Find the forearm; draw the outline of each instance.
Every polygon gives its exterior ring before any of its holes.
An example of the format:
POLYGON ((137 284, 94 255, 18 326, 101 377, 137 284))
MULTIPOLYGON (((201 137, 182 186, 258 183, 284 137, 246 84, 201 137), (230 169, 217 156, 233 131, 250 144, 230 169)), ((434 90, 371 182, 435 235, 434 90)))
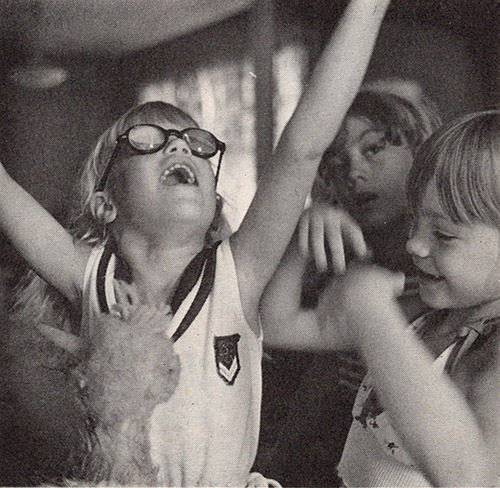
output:
POLYGON ((353 350, 355 346, 346 327, 347 321, 342 302, 342 277, 332 277, 330 283, 321 293, 315 310, 318 330, 320 335, 320 339, 323 349, 334 350, 353 350))
MULTIPOLYGON (((336 135, 346 114, 361 86, 389 0, 351 0, 314 69, 311 77, 294 113, 285 128, 273 156, 272 163, 268 165, 265 176, 260 183, 255 203, 267 194, 280 195, 279 188, 285 184, 292 190, 272 203, 273 215, 299 215, 312 185, 322 156, 336 135)), ((292 224, 287 232, 293 232, 296 220, 288 217, 278 224, 284 227, 289 220, 292 224)), ((274 220, 268 215, 266 221, 274 220)))
POLYGON ((80 295, 80 288, 86 263, 87 251, 76 247, 71 236, 47 210, 42 206, 6 172, 0 163, 0 228, 9 239, 20 254, 39 275, 73 302, 79 301, 80 295))
POLYGON ((303 275, 307 265, 307 260, 300 256, 294 236, 277 270, 265 290, 260 305, 260 314, 265 344, 272 347, 300 349, 313 347, 317 343, 318 331, 315 322, 314 311, 301 309, 301 296, 303 281, 303 275))
POLYGON ((308 260, 303 258, 299 253, 295 236, 288 248, 280 265, 264 292, 260 306, 260 314, 264 335, 264 343, 268 346, 282 348, 306 350, 336 350, 352 348, 352 344, 348 340, 343 333, 345 320, 336 287, 337 283, 336 278, 332 278, 330 284, 320 295, 318 306, 314 309, 304 309, 301 305, 304 272, 307 268, 308 260))
POLYGON ((315 177, 322 154, 334 138, 362 82, 382 19, 388 4, 389 0, 351 0, 336 30, 314 70, 312 77, 291 119, 285 128, 272 159, 258 187, 257 193, 238 231, 232 238, 233 253, 239 268, 240 256, 244 256, 242 267, 245 275, 251 274, 258 277, 257 291, 268 282, 292 235, 315 177))
POLYGON ((277 149, 278 153, 285 146, 293 147, 293 152, 302 158, 315 160, 320 157, 330 144, 334 135, 338 130, 347 111, 359 90, 363 80, 384 15, 389 4, 389 0, 351 0, 317 63, 297 108, 285 129, 277 149))
POLYGON ((427 350, 407 327, 406 320, 396 304, 383 305, 378 303, 370 309, 370 326, 359 327, 360 323, 368 319, 362 312, 351 314, 351 326, 360 331, 357 338, 358 347, 374 379, 378 397, 390 416, 391 422, 403 441, 407 450, 433 484, 437 486, 485 486, 491 483, 489 477, 487 444, 474 415, 463 395, 447 376, 433 367, 433 359, 427 350))

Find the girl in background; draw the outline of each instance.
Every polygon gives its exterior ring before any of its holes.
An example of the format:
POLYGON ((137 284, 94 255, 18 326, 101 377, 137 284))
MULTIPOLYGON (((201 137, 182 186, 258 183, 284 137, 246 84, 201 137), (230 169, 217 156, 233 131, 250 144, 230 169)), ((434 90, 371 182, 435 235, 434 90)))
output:
POLYGON ((358 391, 353 411, 353 421, 339 466, 339 475, 346 486, 498 486, 500 479, 500 424, 497 413, 500 403, 500 348, 500 111, 489 111, 469 115, 447 124, 427 140, 418 152, 411 170, 407 187, 413 223, 410 237, 406 246, 415 266, 420 298, 431 310, 410 325, 397 299, 404 287, 404 275, 360 260, 351 263, 343 277, 326 288, 320 299, 316 318, 294 333, 301 336, 303 345, 311 348, 356 349, 370 371, 358 391))
POLYGON ((362 383, 353 410, 354 419, 339 467, 340 476, 348 486, 498 486, 500 479, 500 424, 497 413, 500 399, 500 111, 488 111, 465 116, 448 124, 435 134, 419 151, 408 181, 408 194, 414 222, 407 248, 417 269, 420 298, 433 310, 409 326, 395 298, 402 289, 401 276, 374 266, 355 266, 346 273, 343 297, 343 305, 349 329, 343 331, 352 341, 368 366, 369 374, 362 383))
MULTIPOLYGON (((262 312, 264 326, 278 329, 278 341, 274 339, 272 330, 266 331, 266 343, 282 348, 280 323, 297 324, 298 328, 314 320, 320 292, 330 283, 340 284, 339 276, 345 271, 346 261, 354 256, 364 257, 369 249, 374 262, 391 269, 404 272, 407 277, 405 291, 398 299, 408 318, 412 320, 427 309, 418 296, 414 267, 404 248, 409 228, 409 216, 405 196, 406 179, 418 148, 440 124, 440 118, 434 105, 414 81, 393 79, 374 82, 364 85, 352 104, 334 141, 323 156, 312 192, 313 203, 301 219, 298 240, 303 258, 287 256, 285 263, 290 262, 286 276, 279 275, 288 265, 283 265, 268 288, 269 294, 264 297, 262 312), (280 290, 278 301, 273 294, 276 288, 280 290), (288 302, 280 302, 288 292, 288 302)), ((351 421, 351 410, 357 390, 366 371, 355 352, 325 352, 305 355, 314 360, 301 379, 286 419, 271 453, 267 455, 262 469, 292 485, 336 483, 336 468, 351 421)), ((329 321, 342 320, 333 305, 329 310, 329 321)), ((330 299, 335 305, 335 300, 330 291, 330 299)))

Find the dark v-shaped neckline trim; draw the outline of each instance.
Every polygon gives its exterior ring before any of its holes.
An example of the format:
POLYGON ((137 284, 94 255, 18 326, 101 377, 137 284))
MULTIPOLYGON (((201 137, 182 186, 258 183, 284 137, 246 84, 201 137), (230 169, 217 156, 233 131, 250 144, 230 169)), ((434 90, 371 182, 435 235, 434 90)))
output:
MULTIPOLYGON (((205 248, 192 259, 185 269, 179 281, 170 304, 172 313, 175 314, 184 300, 202 276, 199 289, 183 319, 172 336, 172 341, 176 341, 184 334, 198 314, 212 289, 215 277, 216 261, 216 252, 220 241, 209 248, 205 248)), ((106 244, 97 269, 96 285, 99 308, 102 313, 109 313, 109 298, 106 293, 106 281, 108 268, 113 254, 116 258, 116 267, 110 279, 118 278, 130 283, 131 279, 127 266, 121 258, 114 252, 111 244, 106 244)))

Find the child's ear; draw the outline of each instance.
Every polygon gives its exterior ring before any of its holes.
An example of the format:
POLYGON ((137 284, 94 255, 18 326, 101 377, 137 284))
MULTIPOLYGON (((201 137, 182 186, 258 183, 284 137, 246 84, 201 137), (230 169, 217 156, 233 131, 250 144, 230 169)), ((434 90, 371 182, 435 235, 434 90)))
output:
POLYGON ((106 192, 97 192, 93 194, 90 204, 91 210, 94 217, 100 222, 104 224, 108 224, 114 221, 117 215, 117 210, 115 205, 112 200, 106 192))

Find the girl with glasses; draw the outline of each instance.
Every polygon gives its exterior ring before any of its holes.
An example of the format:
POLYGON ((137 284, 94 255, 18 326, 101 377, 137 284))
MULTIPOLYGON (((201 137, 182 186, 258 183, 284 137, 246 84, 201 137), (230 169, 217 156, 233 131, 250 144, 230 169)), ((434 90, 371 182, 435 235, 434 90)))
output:
MULTIPOLYGON (((224 152, 224 145, 214 135, 199 129, 191 117, 180 110, 162 102, 146 103, 130 110, 103 134, 83 171, 81 209, 75 233, 68 233, 2 170, 0 181, 0 225, 33 269, 83 314, 80 335, 90 346, 89 369, 97 347, 93 341, 102 336, 105 323, 131 345, 129 349, 121 346, 122 356, 109 349, 109 364, 119 370, 120 362, 139 369, 144 366, 136 344, 163 343, 167 356, 170 342, 180 362, 180 374, 173 395, 166 384, 160 402, 146 418, 153 479, 114 479, 115 483, 135 484, 150 483, 172 486, 239 486, 261 482, 249 476, 257 448, 260 412, 262 335, 258 318, 258 305, 265 287, 276 268, 293 233, 316 174, 322 153, 328 146, 361 83, 388 0, 351 0, 341 21, 318 64, 296 110, 288 124, 240 228, 229 239, 213 243, 212 235, 221 211, 215 187, 219 168, 213 169, 208 158, 224 152), (141 317, 146 317, 147 326, 139 326, 141 317)), ((124 376, 121 388, 102 388, 102 395, 89 398, 103 408, 96 421, 107 422, 106 409, 127 386, 124 376)), ((150 391, 132 383, 129 390, 138 389, 144 401, 151 397, 158 375, 152 375, 150 391)), ((134 421, 124 424, 124 435, 133 435, 134 421)), ((62 343, 61 336, 43 326, 44 332, 62 343)), ((153 347, 142 350, 144 358, 159 352, 153 347)), ((138 417, 142 420, 141 401, 137 400, 138 417)), ((74 352, 75 338, 67 338, 74 352)), ((158 371, 153 363, 151 374, 158 371)))

